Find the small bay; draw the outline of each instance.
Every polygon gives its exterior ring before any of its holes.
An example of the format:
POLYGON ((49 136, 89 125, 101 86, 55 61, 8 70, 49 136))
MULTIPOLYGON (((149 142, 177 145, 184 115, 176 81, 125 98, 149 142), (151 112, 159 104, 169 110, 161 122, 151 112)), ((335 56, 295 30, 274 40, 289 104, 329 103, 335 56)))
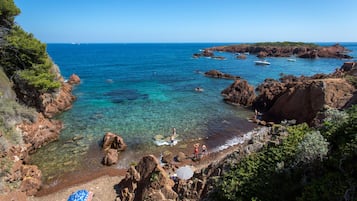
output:
MULTIPOLYGON (((207 47, 230 44, 189 43, 157 44, 47 44, 48 52, 56 64, 60 67, 61 73, 67 80, 73 72, 81 78, 81 84, 75 86, 73 93, 78 97, 72 109, 56 117, 63 121, 65 127, 61 133, 59 140, 42 148, 32 156, 32 163, 38 165, 43 172, 44 177, 49 181, 70 172, 93 168, 100 168, 100 142, 106 131, 120 134, 128 145, 128 149, 121 157, 118 168, 125 168, 131 163, 137 161, 139 156, 155 151, 158 147, 152 142, 155 135, 169 136, 174 126, 181 142, 199 139, 221 139, 214 142, 214 146, 221 146, 227 140, 237 135, 242 135, 253 126, 246 122, 246 118, 252 115, 251 111, 245 108, 229 105, 223 102, 220 92, 231 84, 233 80, 216 79, 205 77, 202 73, 214 69, 227 73, 239 76, 256 86, 267 78, 278 78, 282 74, 304 75, 308 76, 318 73, 329 73, 342 66, 346 60, 336 59, 301 59, 297 58, 295 62, 290 62, 285 58, 266 58, 272 64, 268 66, 258 66, 253 63, 257 59, 255 55, 249 55, 243 60, 236 59, 234 54, 228 53, 216 53, 220 56, 224 56, 226 60, 217 60, 206 58, 193 59, 192 55, 207 47), (204 88, 204 92, 195 92, 196 87, 204 88)), ((340 43, 352 51, 350 55, 357 58, 357 43, 340 43)), ((324 43, 320 45, 330 45, 334 43, 324 43)))

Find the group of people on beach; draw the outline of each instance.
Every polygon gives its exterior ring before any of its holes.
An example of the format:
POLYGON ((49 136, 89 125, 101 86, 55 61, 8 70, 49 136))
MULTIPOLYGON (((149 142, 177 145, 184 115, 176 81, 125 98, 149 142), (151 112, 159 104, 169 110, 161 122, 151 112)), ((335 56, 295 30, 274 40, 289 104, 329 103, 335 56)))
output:
POLYGON ((200 159, 202 157, 207 154, 207 149, 206 145, 203 144, 201 148, 201 156, 199 153, 199 149, 200 145, 201 144, 197 143, 195 144, 194 145, 194 155, 193 159, 196 160, 200 159))
MULTIPOLYGON (((200 145, 201 144, 197 143, 195 144, 194 145, 194 154, 193 159, 196 160, 200 159, 202 157, 207 154, 207 146, 203 144, 201 147, 201 156, 199 150, 200 145)), ((170 137, 170 145, 173 146, 175 145, 175 139, 177 136, 176 132, 176 128, 174 127, 172 130, 172 135, 170 137)))

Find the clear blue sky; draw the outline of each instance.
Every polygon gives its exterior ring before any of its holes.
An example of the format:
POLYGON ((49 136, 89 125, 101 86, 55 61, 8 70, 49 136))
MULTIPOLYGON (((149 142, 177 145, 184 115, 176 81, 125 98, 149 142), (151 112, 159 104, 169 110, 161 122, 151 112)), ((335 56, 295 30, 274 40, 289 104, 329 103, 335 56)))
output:
POLYGON ((357 42, 357 0, 256 0, 252 1, 248 0, 243 1, 235 0, 15 0, 16 5, 23 11, 15 20, 27 31, 32 33, 43 42, 51 43, 56 42, 71 42, 90 43, 113 42, 125 43, 136 42, 246 42, 279 41, 328 42, 357 42))

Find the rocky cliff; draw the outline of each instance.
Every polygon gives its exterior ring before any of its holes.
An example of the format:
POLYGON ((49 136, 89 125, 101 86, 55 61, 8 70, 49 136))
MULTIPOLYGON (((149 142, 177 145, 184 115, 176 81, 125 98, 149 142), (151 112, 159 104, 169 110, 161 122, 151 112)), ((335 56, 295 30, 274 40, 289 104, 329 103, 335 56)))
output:
POLYGON ((330 107, 340 109, 344 108, 356 102, 356 83, 357 77, 356 70, 357 66, 355 62, 348 62, 331 74, 327 75, 319 74, 309 77, 284 76, 279 80, 267 79, 256 88, 257 95, 256 99, 251 85, 250 87, 245 81, 238 80, 226 89, 222 91, 225 101, 234 104, 251 106, 264 114, 262 119, 269 121, 280 121, 286 119, 295 119, 299 123, 305 122, 312 123, 318 112, 330 107))
POLYGON ((6 75, 2 73, 1 84, 1 104, 3 104, 0 113, 2 113, 0 136, 1 141, 0 146, 0 169, 2 173, 0 175, 1 181, 0 190, 0 194, 9 192, 17 189, 27 195, 33 195, 40 189, 41 183, 41 172, 35 165, 28 165, 29 154, 33 153, 39 148, 59 138, 59 135, 62 128, 62 122, 51 118, 57 114, 66 110, 70 109, 75 98, 72 94, 72 89, 75 84, 79 83, 79 78, 75 75, 71 76, 70 81, 66 83, 59 72, 58 67, 54 65, 51 71, 56 74, 56 79, 60 81, 61 87, 55 91, 49 92, 42 92, 24 82, 13 82, 9 79, 5 79, 6 75), (16 104, 15 100, 19 101, 16 104))

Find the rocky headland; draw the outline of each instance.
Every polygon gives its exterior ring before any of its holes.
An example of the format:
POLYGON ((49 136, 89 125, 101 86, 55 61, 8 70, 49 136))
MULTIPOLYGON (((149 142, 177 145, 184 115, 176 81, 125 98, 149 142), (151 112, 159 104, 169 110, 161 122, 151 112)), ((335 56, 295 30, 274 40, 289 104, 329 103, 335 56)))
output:
POLYGON ((353 58, 347 54, 351 51, 340 45, 336 44, 331 46, 321 46, 314 44, 309 43, 289 42, 276 42, 274 43, 265 43, 245 44, 222 46, 213 47, 204 49, 203 53, 196 53, 192 56, 196 58, 203 56, 206 57, 215 57, 214 52, 225 52, 245 54, 253 54, 258 56, 256 57, 286 57, 295 56, 301 58, 307 58, 311 59, 320 58, 335 58, 348 59, 353 58))
POLYGON ((356 62, 347 62, 333 73, 327 75, 319 74, 309 77, 302 76, 298 77, 288 75, 282 76, 279 80, 267 79, 254 90, 254 87, 249 85, 245 80, 237 80, 229 87, 222 91, 225 101, 232 104, 247 106, 257 110, 259 113, 263 113, 262 120, 269 121, 279 122, 286 119, 289 120, 295 119, 298 123, 307 122, 313 124, 319 112, 327 108, 332 108, 343 109, 351 105, 356 103, 356 71, 357 67, 356 62))
MULTIPOLYGON (((1 142, 0 146, 1 178, 0 194, 6 194, 11 193, 22 198, 21 194, 32 195, 36 194, 40 188, 42 183, 42 176, 41 171, 37 166, 28 164, 30 155, 43 146, 58 139, 63 126, 60 120, 51 119, 56 115, 71 108, 72 104, 76 99, 72 94, 72 90, 75 84, 77 84, 81 81, 77 75, 72 75, 67 83, 65 82, 59 71, 57 66, 53 64, 51 71, 55 73, 56 80, 60 81, 60 86, 57 90, 51 91, 40 91, 34 87, 25 82, 18 80, 12 82, 8 79, 2 79, 1 91, 8 92, 1 97, 1 102, 13 105, 13 109, 18 110, 15 114, 7 110, 5 105, 2 109, 7 126, 13 125, 14 129, 10 127, 5 130, 0 130, 0 136, 1 142), (23 107, 28 108, 25 113, 23 107), (7 81, 12 84, 3 84, 7 81)), ((3 78, 7 75, 3 73, 3 78)))

